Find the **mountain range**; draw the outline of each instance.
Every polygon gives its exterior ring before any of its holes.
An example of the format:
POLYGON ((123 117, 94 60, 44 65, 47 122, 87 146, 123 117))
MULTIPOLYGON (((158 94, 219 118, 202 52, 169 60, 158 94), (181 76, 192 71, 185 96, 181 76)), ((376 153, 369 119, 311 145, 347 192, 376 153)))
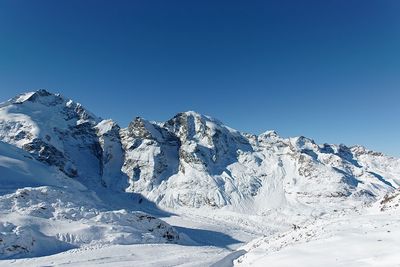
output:
POLYGON ((373 205, 389 195, 397 193, 400 182, 400 159, 384 155, 361 146, 348 146, 341 144, 319 144, 304 136, 289 138, 280 137, 274 130, 257 135, 240 132, 225 125, 219 120, 191 111, 179 113, 165 122, 156 122, 137 117, 124 129, 111 119, 103 120, 79 104, 60 95, 43 90, 24 93, 0 104, 0 252, 0 259, 12 259, 47 255, 78 248, 109 245, 121 245, 151 243, 163 243, 187 246, 202 244, 201 236, 179 226, 171 217, 183 215, 198 216, 215 224, 228 223, 243 231, 251 232, 250 236, 273 234, 324 216, 373 205))

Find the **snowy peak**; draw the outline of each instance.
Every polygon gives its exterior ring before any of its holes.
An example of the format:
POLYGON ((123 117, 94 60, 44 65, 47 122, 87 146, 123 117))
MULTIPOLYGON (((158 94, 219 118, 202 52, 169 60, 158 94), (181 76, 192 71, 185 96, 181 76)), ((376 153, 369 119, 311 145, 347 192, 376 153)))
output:
POLYGON ((13 102, 15 104, 21 104, 25 102, 29 102, 38 103, 49 106, 55 106, 64 102, 65 101, 63 97, 60 96, 62 95, 57 94, 53 94, 43 89, 41 89, 34 92, 31 92, 25 93, 17 97, 13 102))
POLYGON ((80 172, 91 176, 99 172, 99 167, 93 163, 93 158, 101 158, 100 147, 94 126, 102 120, 85 109, 82 105, 71 100, 68 100, 58 94, 52 94, 45 90, 37 90, 39 91, 22 94, 16 97, 0 106, 0 140, 17 146, 31 153, 39 160, 53 166, 56 166, 66 174, 71 177, 78 176, 80 172), (91 169, 90 173, 79 169, 79 165, 85 169, 91 169), (89 161, 88 168, 84 166, 85 159, 89 161))
POLYGON ((303 136, 298 136, 300 137, 291 138, 290 140, 292 145, 297 148, 301 150, 306 149, 310 149, 310 150, 314 149, 318 147, 314 141, 314 140, 311 139, 303 136))
POLYGON ((179 113, 165 123, 164 126, 170 131, 177 135, 181 140, 185 141, 194 140, 192 139, 200 140, 207 135, 208 128, 207 125, 211 125, 216 126, 216 123, 204 116, 192 111, 187 112, 179 113))
POLYGON ((351 152, 357 157, 362 155, 366 155, 366 154, 374 156, 384 156, 384 154, 380 152, 373 151, 368 149, 363 146, 359 145, 355 145, 355 146, 350 147, 351 152))
POLYGON ((135 138, 150 139, 158 140, 162 140, 163 136, 161 127, 144 119, 140 117, 136 117, 129 125, 127 130, 128 130, 131 136, 131 137, 135 138))
POLYGON ((328 205, 335 210, 337 204, 351 198, 359 202, 368 202, 391 190, 399 185, 400 167, 399 161, 360 147, 347 147, 343 145, 318 145, 313 140, 303 136, 292 138, 282 138, 274 131, 268 131, 258 136, 241 133, 210 117, 191 111, 179 113, 166 122, 156 123, 137 117, 125 128, 121 128, 112 120, 102 120, 89 112, 79 104, 43 90, 21 95, 0 108, 0 140, 17 146, 31 153, 37 160, 56 167, 69 176, 78 178, 85 186, 99 186, 116 190, 140 193, 160 205, 171 208, 182 206, 197 207, 225 207, 251 213, 262 213, 269 209, 294 209, 300 205, 316 205, 322 210, 328 205))
POLYGON ((199 114, 193 111, 189 111, 187 112, 179 113, 171 119, 164 123, 163 126, 171 132, 178 136, 183 143, 188 142, 194 142, 207 147, 213 147, 217 146, 220 139, 225 139, 229 141, 247 144, 248 142, 240 132, 226 126, 221 122, 211 117, 199 114))
POLYGON ((49 92, 44 89, 41 89, 36 91, 24 93, 19 95, 0 105, 0 108, 14 106, 15 109, 25 113, 32 112, 30 113, 38 112, 42 110, 51 111, 49 115, 58 116, 62 117, 67 120, 76 119, 76 124, 87 122, 94 124, 101 120, 93 114, 82 106, 81 104, 65 98, 59 94, 54 94, 49 92))
POLYGON ((103 120, 96 125, 95 128, 97 129, 98 135, 116 135, 120 130, 120 128, 118 124, 112 120, 110 119, 106 120, 103 120))
POLYGON ((261 139, 272 139, 279 138, 279 137, 278 133, 274 130, 270 130, 268 131, 267 131, 263 133, 261 133, 258 137, 261 139))

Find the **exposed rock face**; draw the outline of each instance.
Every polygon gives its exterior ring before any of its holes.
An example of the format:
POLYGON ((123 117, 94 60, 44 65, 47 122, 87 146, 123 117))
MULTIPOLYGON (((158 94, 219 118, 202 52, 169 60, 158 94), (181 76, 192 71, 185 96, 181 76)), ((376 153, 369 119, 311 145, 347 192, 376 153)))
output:
POLYGON ((347 147, 343 145, 317 144, 312 140, 305 137, 283 138, 273 131, 266 132, 258 136, 239 132, 228 127, 215 119, 192 112, 180 113, 164 123, 151 122, 137 117, 123 130, 112 120, 102 121, 78 104, 42 90, 21 95, 0 106, 0 140, 19 146, 28 151, 39 160, 58 168, 71 177, 76 177, 88 184, 100 184, 104 187, 140 193, 164 207, 225 207, 249 213, 264 213, 272 209, 295 208, 299 205, 314 206, 326 209, 347 205, 346 199, 356 200, 350 203, 372 201, 399 186, 400 182, 400 161, 360 147, 347 147))
POLYGON ((116 123, 111 120, 103 120, 95 126, 97 136, 100 147, 100 154, 99 160, 100 164, 99 168, 102 184, 102 185, 106 187, 115 189, 119 191, 125 190, 128 185, 128 179, 122 171, 122 169, 124 162, 124 152, 122 146, 120 135, 120 127, 116 123))
POLYGON ((174 134, 180 139, 181 145, 179 152, 181 163, 181 170, 183 173, 185 164, 196 166, 200 170, 206 171, 212 174, 221 172, 230 164, 236 161, 237 151, 251 151, 252 148, 247 139, 238 132, 232 129, 226 127, 216 120, 193 112, 188 112, 184 113, 180 113, 170 120, 165 123, 164 127, 174 134))
POLYGON ((70 177, 75 177, 78 175, 76 167, 72 164, 68 164, 70 163, 63 153, 58 150, 53 146, 45 142, 38 138, 35 138, 29 143, 23 145, 22 148, 27 151, 33 154, 38 160, 46 163, 52 166, 56 166, 63 172, 70 177))
POLYGON ((155 187, 161 184, 163 180, 178 172, 178 166, 179 158, 178 153, 180 142, 176 136, 159 126, 137 117, 126 129, 121 130, 122 143, 125 154, 125 161, 122 169, 130 178, 130 189, 137 192, 150 191, 155 187))

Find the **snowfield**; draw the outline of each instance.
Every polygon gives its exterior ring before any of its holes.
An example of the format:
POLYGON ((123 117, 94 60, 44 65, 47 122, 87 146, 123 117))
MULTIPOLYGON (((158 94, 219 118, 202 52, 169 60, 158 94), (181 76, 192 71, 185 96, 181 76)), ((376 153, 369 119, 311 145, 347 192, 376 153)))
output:
POLYGON ((173 228, 161 220, 142 212, 122 209, 116 210, 100 200, 95 193, 75 181, 56 171, 46 168, 46 166, 30 157, 24 152, 12 147, 0 142, 0 166, 7 171, 1 171, 2 194, 0 198, 0 259, 9 258, 16 258, 48 255, 74 248, 92 245, 117 244, 156 243, 171 242, 176 244, 179 240, 179 235, 173 228))
POLYGON ((399 206, 400 160, 362 147, 327 144, 320 145, 305 137, 283 138, 272 130, 257 136, 237 131, 210 117, 191 111, 178 114, 166 122, 153 122, 137 117, 124 129, 112 120, 103 120, 85 109, 82 105, 57 94, 40 91, 22 94, 0 104, 0 266, 95 266, 327 266, 400 266, 400 210, 399 206))
POLYGON ((308 224, 297 226, 293 230, 265 238, 261 238, 253 241, 241 248, 247 252, 235 261, 235 266, 336 266, 400 266, 400 191, 381 200, 378 205, 361 211, 355 210, 336 215, 328 215, 308 224))

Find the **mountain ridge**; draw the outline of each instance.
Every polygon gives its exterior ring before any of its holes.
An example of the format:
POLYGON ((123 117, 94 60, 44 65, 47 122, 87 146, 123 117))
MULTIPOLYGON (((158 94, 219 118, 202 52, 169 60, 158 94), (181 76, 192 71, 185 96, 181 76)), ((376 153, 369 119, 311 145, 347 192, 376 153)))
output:
MULTIPOLYGON (((22 93, 6 101, 0 103, 0 108, 12 104, 21 104, 26 101, 30 101, 34 102, 37 98, 45 96, 51 96, 56 97, 65 101, 71 105, 75 106, 79 109, 86 113, 90 116, 100 121, 105 120, 109 120, 113 121, 116 125, 122 129, 130 126, 121 127, 119 123, 113 120, 112 118, 104 119, 95 115, 81 104, 63 96, 62 94, 58 93, 53 93, 45 89, 37 89, 39 90, 22 93)), ((169 121, 182 114, 201 116, 224 126, 232 130, 240 133, 244 135, 256 136, 271 135, 279 136, 279 133, 275 130, 267 130, 258 134, 254 134, 249 132, 241 131, 228 127, 224 123, 217 119, 211 116, 202 114, 193 110, 189 110, 176 113, 172 118, 164 122, 149 120, 145 118, 140 116, 136 116, 130 123, 132 123, 135 119, 139 119, 156 125, 163 125, 169 121)), ((396 156, 388 155, 383 152, 380 152, 369 149, 365 146, 360 144, 356 144, 349 146, 342 143, 339 145, 345 146, 349 148, 358 148, 365 151, 379 154, 388 157, 393 158, 397 158, 396 156)), ((313 139, 302 135, 291 137, 294 138, 305 138, 311 140, 315 142, 313 139)), ((319 145, 333 145, 328 143, 322 143, 319 145)))
MULTIPOLYGON (((181 206, 196 207, 204 206, 219 207, 238 205, 244 210, 253 205, 264 184, 272 183, 279 187, 282 195, 287 197, 286 190, 302 195, 317 195, 308 189, 314 187, 324 195, 348 196, 358 194, 375 197, 379 195, 379 187, 395 187, 400 183, 395 174, 389 174, 388 179, 372 169, 363 169, 359 159, 366 155, 375 160, 383 157, 397 164, 395 158, 371 151, 361 146, 352 146, 324 144, 319 146, 312 139, 302 136, 290 138, 282 138, 274 131, 268 131, 259 135, 243 133, 228 127, 218 120, 192 111, 178 113, 172 118, 164 122, 153 122, 137 117, 124 129, 112 120, 103 120, 84 108, 81 104, 42 89, 35 92, 24 93, 2 104, 0 110, 7 119, 0 122, 0 140, 13 144, 31 153, 40 161, 56 166, 68 176, 81 178, 87 185, 100 183, 103 187, 109 187, 121 191, 129 191, 140 193, 166 208, 173 208, 181 206), (304 184, 297 188, 298 181, 304 184), (282 185, 282 179, 287 181, 282 185)), ((265 192, 264 198, 270 196, 271 192, 265 192)))

